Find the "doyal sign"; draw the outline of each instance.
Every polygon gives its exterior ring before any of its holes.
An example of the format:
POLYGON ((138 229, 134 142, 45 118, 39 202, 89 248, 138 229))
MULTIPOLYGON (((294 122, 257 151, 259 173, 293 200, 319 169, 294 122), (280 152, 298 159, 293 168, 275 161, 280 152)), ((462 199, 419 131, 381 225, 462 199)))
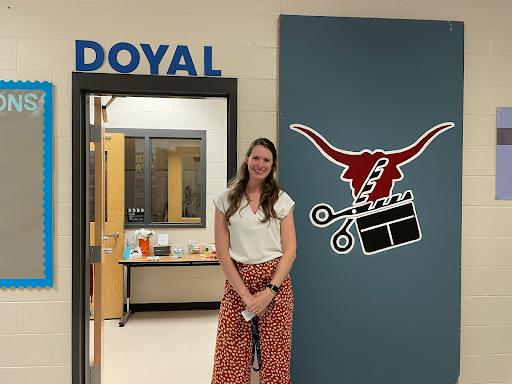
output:
MULTIPOLYGON (((134 45, 124 42, 120 42, 113 45, 108 52, 108 61, 112 69, 120 73, 131 73, 137 68, 140 62, 140 54, 138 49, 134 45), (118 62, 118 54, 123 50, 128 52, 130 56, 130 62, 125 65, 118 62)), ((84 40, 76 40, 76 71, 94 71, 100 68, 103 64, 105 60, 105 52, 102 46, 98 43, 94 41, 84 40), (95 59, 89 63, 85 62, 85 49, 92 49, 95 53, 95 59)), ((175 50, 170 64, 166 73, 169 75, 175 75, 177 70, 183 70, 188 72, 189 76, 198 76, 194 64, 187 45, 178 45, 175 50), (183 58, 183 64, 180 63, 183 58)), ((150 66, 150 73, 153 75, 159 75, 159 66, 170 45, 159 45, 158 49, 154 52, 149 44, 140 44, 146 58, 150 66)), ((204 46, 204 76, 221 76, 221 70, 214 70, 212 67, 212 46, 204 46)))

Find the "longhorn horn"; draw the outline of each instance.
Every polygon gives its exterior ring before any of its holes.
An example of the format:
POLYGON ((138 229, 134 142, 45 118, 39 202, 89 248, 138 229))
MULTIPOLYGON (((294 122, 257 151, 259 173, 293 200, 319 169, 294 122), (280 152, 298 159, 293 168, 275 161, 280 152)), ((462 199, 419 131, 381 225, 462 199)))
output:
POLYGON ((355 156, 359 155, 359 153, 344 150, 337 148, 333 146, 320 134, 311 128, 301 124, 292 124, 289 128, 300 133, 309 139, 325 157, 334 163, 343 166, 348 167, 355 156))
POLYGON ((446 122, 439 124, 425 132, 416 142, 409 146, 405 148, 399 150, 391 151, 387 152, 388 156, 393 159, 393 163, 398 165, 402 165, 407 163, 411 161, 420 155, 423 151, 430 143, 433 139, 443 132, 455 126, 455 124, 451 122, 446 122))

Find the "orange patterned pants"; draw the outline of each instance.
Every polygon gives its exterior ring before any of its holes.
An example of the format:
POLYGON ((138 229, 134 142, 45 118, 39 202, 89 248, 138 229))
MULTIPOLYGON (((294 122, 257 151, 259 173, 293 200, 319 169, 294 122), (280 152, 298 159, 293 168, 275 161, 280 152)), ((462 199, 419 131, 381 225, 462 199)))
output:
MULTIPOLYGON (((252 320, 246 321, 240 313, 246 308, 244 302, 228 281, 226 281, 224 295, 220 306, 212 384, 250 384, 252 357, 252 320)), ((293 297, 290 276, 288 275, 263 315, 258 316, 258 327, 261 349, 261 368, 259 372, 260 384, 290 384, 290 367, 293 297)), ((253 265, 235 263, 240 275, 246 286, 252 294, 256 293, 265 289, 269 283, 280 259, 274 259, 265 263, 253 265)))

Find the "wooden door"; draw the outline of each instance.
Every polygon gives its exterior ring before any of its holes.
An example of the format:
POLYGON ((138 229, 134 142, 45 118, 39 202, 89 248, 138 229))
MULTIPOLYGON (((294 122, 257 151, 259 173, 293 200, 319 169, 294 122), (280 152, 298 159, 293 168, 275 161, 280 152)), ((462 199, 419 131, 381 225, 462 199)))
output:
MULTIPOLYGON (((123 267, 117 263, 122 257, 124 245, 124 134, 113 134, 105 135, 102 118, 101 97, 94 97, 94 124, 100 127, 101 134, 97 140, 88 144, 91 155, 91 174, 95 191, 90 194, 93 209, 94 219, 90 224, 90 245, 101 248, 101 262, 92 264, 92 275, 93 287, 91 297, 91 303, 93 326, 90 351, 92 351, 92 365, 99 368, 100 373, 103 363, 104 319, 121 318, 123 313, 123 267)), ((90 383, 93 384, 102 383, 102 372, 90 383)))
MULTIPOLYGON (((104 254, 102 292, 103 303, 101 310, 103 319, 114 319, 121 318, 123 313, 123 266, 117 263, 122 257, 124 246, 124 189, 125 185, 124 176, 124 134, 105 134, 104 147, 104 163, 103 170, 105 204, 102 209, 104 213, 104 231, 102 244, 104 248, 109 249, 109 253, 104 254)), ((95 245, 96 222, 91 222, 91 245, 95 245)), ((91 307, 94 308, 96 294, 94 293, 91 302, 91 307)), ((94 273, 93 286, 96 286, 96 275, 94 273)), ((95 145, 91 142, 91 151, 94 151, 95 145)), ((93 310, 93 319, 99 311, 93 310)))
POLYGON ((104 282, 102 298, 104 302, 103 311, 103 319, 121 318, 123 314, 123 266, 117 262, 122 259, 124 248, 124 221, 125 181, 124 134, 116 133, 106 133, 105 140, 106 204, 105 233, 105 239, 104 246, 113 252, 105 255, 104 272, 104 282))

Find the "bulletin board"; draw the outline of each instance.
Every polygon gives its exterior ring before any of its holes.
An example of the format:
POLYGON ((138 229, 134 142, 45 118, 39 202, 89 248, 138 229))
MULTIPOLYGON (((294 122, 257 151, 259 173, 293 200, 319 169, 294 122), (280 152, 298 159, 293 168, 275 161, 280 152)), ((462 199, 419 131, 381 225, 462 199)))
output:
POLYGON ((45 82, 0 81, 0 264, 0 287, 53 287, 53 201, 52 197, 53 141, 52 125, 53 115, 53 89, 51 83, 45 82))
POLYGON ((291 272, 295 301, 292 344, 291 377, 294 384, 318 383, 385 384, 454 384, 459 377, 461 217, 462 198, 463 22, 294 16, 280 16, 279 89, 279 182, 296 202, 294 213, 297 236, 297 257, 291 272))

